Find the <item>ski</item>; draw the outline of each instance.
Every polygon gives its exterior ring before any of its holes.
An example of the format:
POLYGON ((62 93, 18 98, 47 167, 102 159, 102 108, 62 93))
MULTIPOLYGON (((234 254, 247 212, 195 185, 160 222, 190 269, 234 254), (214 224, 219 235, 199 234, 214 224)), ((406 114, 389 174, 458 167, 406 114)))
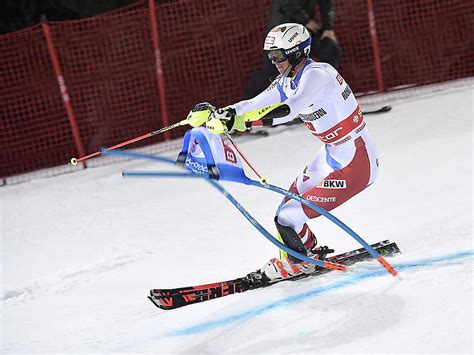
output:
POLYGON ((393 108, 390 106, 384 106, 378 109, 366 111, 361 112, 364 114, 362 115, 365 115, 376 114, 388 112, 393 108))
MULTIPOLYGON (((154 305, 161 309, 168 310, 177 308, 192 304, 226 296, 231 294, 240 293, 250 290, 269 286, 282 281, 290 281, 327 273, 334 270, 317 267, 313 273, 299 275, 284 280, 280 280, 270 283, 262 273, 258 270, 240 278, 215 283, 185 287, 165 289, 151 289, 148 298, 154 305)), ((327 258, 326 260, 332 262, 345 265, 351 265, 363 261, 372 259, 372 256, 363 248, 361 248, 327 258)), ((380 255, 386 257, 401 253, 396 243, 385 240, 371 245, 380 255)))

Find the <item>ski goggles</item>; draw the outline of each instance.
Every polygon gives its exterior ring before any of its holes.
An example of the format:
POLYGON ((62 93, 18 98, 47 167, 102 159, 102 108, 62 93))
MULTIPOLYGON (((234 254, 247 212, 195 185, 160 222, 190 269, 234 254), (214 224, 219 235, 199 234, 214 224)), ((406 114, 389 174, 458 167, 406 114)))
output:
POLYGON ((275 50, 270 50, 267 55, 270 60, 275 62, 277 63, 281 63, 288 59, 288 56, 283 49, 273 49, 275 50))

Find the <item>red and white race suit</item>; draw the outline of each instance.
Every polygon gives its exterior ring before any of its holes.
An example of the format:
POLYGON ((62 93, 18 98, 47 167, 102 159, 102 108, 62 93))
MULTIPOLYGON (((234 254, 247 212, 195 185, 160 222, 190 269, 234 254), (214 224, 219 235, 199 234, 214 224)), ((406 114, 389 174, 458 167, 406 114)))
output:
MULTIPOLYGON (((305 124, 311 133, 325 143, 305 169, 297 177, 289 190, 296 193, 328 210, 337 207, 373 183, 378 173, 378 156, 359 105, 349 86, 338 72, 328 63, 317 63, 309 59, 294 78, 285 77, 275 80, 264 92, 249 100, 242 101, 232 106, 238 114, 270 105, 283 102, 290 107, 290 115, 273 120, 274 125, 287 122, 298 116, 305 124)), ((296 201, 285 198, 276 213, 280 224, 291 227, 300 234, 304 243, 307 220, 320 216, 318 213, 296 201)))

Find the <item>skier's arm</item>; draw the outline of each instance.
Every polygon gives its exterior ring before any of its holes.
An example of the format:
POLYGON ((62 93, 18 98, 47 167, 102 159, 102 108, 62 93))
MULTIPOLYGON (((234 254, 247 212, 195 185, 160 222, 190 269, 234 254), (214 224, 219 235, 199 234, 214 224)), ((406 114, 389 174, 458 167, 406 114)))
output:
POLYGON ((232 107, 217 109, 211 114, 209 119, 206 123, 206 127, 214 134, 220 134, 233 129, 240 131, 246 131, 246 122, 252 122, 260 120, 264 122, 270 121, 274 118, 285 116, 289 113, 289 109, 288 105, 279 103, 280 104, 269 105, 256 110, 250 111, 240 115, 239 116, 232 107))
POLYGON ((280 76, 271 83, 268 88, 253 98, 248 100, 244 100, 230 106, 235 109, 236 113, 241 115, 247 112, 259 109, 266 106, 275 104, 281 102, 280 95, 277 87, 280 80, 280 76))
MULTIPOLYGON (((212 132, 216 134, 220 134, 227 130, 234 129, 240 131, 245 131, 246 127, 245 123, 256 121, 269 116, 273 110, 279 106, 283 100, 282 99, 277 87, 281 78, 279 76, 269 87, 258 95, 251 99, 242 101, 224 108, 221 108, 214 111, 206 123, 206 127, 212 132)), ((289 109, 279 109, 277 117, 281 117, 283 111, 285 114, 289 109)))
POLYGON ((272 85, 266 90, 254 99, 241 102, 241 105, 235 105, 222 108, 217 108, 206 102, 198 103, 189 113, 186 120, 189 125, 196 127, 205 124, 210 131, 216 134, 220 134, 227 130, 235 129, 239 131, 246 131, 246 122, 253 122, 261 119, 265 120, 269 118, 281 117, 285 115, 289 112, 288 106, 280 103, 263 105, 266 103, 271 103, 277 101, 278 96, 272 95, 272 85), (256 107, 258 108, 249 110, 240 114, 237 113, 234 107, 246 107, 248 108, 256 107))
POLYGON ((302 78, 295 93, 288 98, 282 88, 276 89, 271 88, 267 93, 264 92, 253 99, 241 102, 223 109, 218 109, 211 114, 210 119, 206 124, 206 127, 215 134, 223 133, 225 129, 235 129, 241 131, 245 130, 245 122, 251 122, 259 120, 266 126, 271 126, 285 123, 297 117, 311 102, 318 101, 322 101, 332 93, 334 89, 334 83, 328 73, 323 70, 313 69, 309 69, 302 78), (253 108, 243 113, 242 111, 245 108, 253 108), (256 106, 260 104, 263 106, 256 106))

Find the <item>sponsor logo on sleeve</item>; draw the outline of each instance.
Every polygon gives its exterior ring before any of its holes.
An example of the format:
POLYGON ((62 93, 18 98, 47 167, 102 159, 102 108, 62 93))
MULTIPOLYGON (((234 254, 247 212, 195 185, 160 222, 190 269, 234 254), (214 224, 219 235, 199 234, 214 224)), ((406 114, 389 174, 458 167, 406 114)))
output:
POLYGON ((309 195, 305 198, 308 200, 314 202, 319 202, 319 203, 323 202, 325 203, 336 202, 336 197, 325 197, 309 195))
POLYGON ((338 73, 336 77, 336 79, 340 85, 342 85, 344 80, 343 80, 342 76, 338 73))
POLYGON ((315 111, 308 114, 301 114, 299 115, 302 120, 305 121, 314 121, 319 119, 326 115, 328 113, 322 108, 320 108, 315 111))
POLYGON ((345 189, 347 186, 346 180, 327 179, 320 182, 317 186, 318 188, 335 189, 345 189))
POLYGON ((351 93, 352 95, 352 91, 349 86, 350 85, 346 85, 345 89, 344 90, 341 94, 344 100, 348 100, 347 99, 350 95, 351 93))

